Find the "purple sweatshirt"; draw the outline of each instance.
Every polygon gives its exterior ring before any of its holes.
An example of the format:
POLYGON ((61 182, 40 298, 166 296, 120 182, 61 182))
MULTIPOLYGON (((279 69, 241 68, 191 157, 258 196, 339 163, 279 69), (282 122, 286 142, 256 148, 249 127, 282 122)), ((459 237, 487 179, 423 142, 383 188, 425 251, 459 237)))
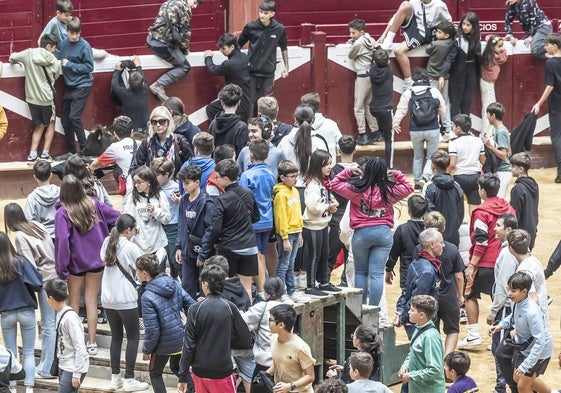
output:
POLYGON ((103 241, 110 234, 110 229, 115 223, 120 214, 118 211, 101 202, 96 199, 92 198, 96 208, 99 218, 88 232, 81 234, 71 221, 65 208, 57 202, 57 209, 55 217, 55 267, 60 279, 67 280, 70 274, 74 275, 87 272, 104 266, 104 262, 100 256, 100 251, 103 241))

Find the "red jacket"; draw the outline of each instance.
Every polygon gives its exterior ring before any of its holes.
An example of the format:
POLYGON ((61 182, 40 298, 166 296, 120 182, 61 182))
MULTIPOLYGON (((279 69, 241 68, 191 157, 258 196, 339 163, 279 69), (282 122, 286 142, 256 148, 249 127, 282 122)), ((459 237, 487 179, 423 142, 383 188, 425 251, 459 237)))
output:
POLYGON ((501 242, 495 237, 494 230, 498 216, 508 213, 516 216, 516 212, 505 199, 497 197, 489 197, 482 204, 473 211, 470 223, 470 239, 472 245, 469 252, 470 259, 474 256, 480 256, 478 267, 493 268, 501 248, 501 242))

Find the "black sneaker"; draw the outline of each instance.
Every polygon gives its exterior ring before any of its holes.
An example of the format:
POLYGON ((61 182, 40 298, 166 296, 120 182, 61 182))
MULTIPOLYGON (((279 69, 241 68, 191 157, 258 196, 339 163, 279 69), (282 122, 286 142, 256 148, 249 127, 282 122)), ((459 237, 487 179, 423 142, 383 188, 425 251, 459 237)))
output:
POLYGON ((421 192, 422 190, 422 186, 418 183, 414 185, 414 192, 421 192))
POLYGON ((359 134, 358 138, 357 139, 357 144, 361 146, 363 146, 369 144, 369 139, 367 134, 365 133, 363 134, 359 134))
POLYGON ((38 157, 37 155, 33 156, 30 155, 28 156, 26 161, 28 165, 32 165, 37 161, 38 157))
POLYGON ((314 287, 315 288, 308 288, 303 292, 310 297, 315 298, 324 298, 329 296, 329 294, 319 289, 314 287))
POLYGON ((324 284, 320 285, 320 290, 324 291, 325 292, 335 292, 333 293, 341 292, 341 289, 337 287, 330 283, 326 283, 328 284, 324 284))

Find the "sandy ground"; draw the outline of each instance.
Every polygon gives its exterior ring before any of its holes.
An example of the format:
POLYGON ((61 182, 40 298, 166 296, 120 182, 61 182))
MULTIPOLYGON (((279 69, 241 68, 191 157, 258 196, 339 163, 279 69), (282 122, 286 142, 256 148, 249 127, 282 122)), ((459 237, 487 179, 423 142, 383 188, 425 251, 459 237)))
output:
MULTIPOLYGON (((561 184, 552 183, 555 176, 555 170, 551 168, 531 171, 531 175, 539 182, 540 190, 539 228, 534 254, 545 266, 550 256, 561 237, 561 227, 560 223, 561 211, 561 184)), ((494 364, 491 352, 486 349, 490 342, 490 338, 485 335, 487 326, 485 321, 490 304, 490 300, 487 296, 480 301, 480 317, 479 322, 484 344, 467 351, 471 358, 471 369, 469 373, 477 382, 481 392, 491 393, 493 390, 495 377, 494 364)), ((549 309, 549 327, 555 343, 555 351, 546 373, 542 378, 547 383, 554 389, 561 388, 561 371, 557 361, 557 355, 561 350, 561 330, 560 326, 561 306, 561 272, 557 272, 547 282, 549 295, 554 299, 549 309)), ((399 285, 394 285, 387 288, 389 310, 393 313, 399 292, 399 285)), ((4 206, 11 201, 0 201, 0 228, 4 230, 3 212, 4 206)), ((399 223, 403 223, 408 219, 406 205, 402 205, 399 223)), ((398 340, 406 341, 405 331, 401 328, 397 330, 398 340)), ((467 335, 467 325, 461 325, 460 340, 467 335)), ((117 208, 120 204, 120 197, 114 195, 112 199, 117 208)), ((392 391, 399 392, 400 385, 391 386, 392 391)), ((24 204, 25 200, 17 200, 16 203, 24 204)), ((397 278, 394 282, 400 282, 397 278)))
MULTIPOLYGON (((561 185, 553 182, 555 175, 555 169, 542 169, 529 172, 539 184, 540 188, 539 225, 534 254, 542 263, 545 267, 551 254, 561 238, 561 229, 559 217, 561 217, 561 185)), ((481 335, 483 339, 483 344, 466 351, 471 359, 471 371, 467 374, 476 380, 481 392, 489 393, 493 392, 496 377, 493 358, 491 353, 486 347, 492 342, 486 333, 487 328, 486 319, 491 302, 489 297, 484 297, 480 302, 480 312, 479 323, 481 335)), ((549 384, 552 389, 561 389, 561 371, 557 360, 557 356, 561 350, 561 331, 560 327, 561 305, 561 271, 557 271, 547 282, 548 293, 553 298, 553 302, 549 307, 549 328, 553 337, 555 346, 554 355, 542 380, 549 384)), ((388 300, 388 306, 391 313, 395 310, 395 303, 399 295, 399 285, 387 286, 388 300)), ((404 330, 400 327, 397 331, 398 340, 403 341, 407 340, 404 330)), ((461 325, 460 340, 467 336, 467 325, 461 325)), ((408 219, 406 205, 399 220, 400 224, 408 219)), ((391 391, 400 392, 400 385, 391 386, 391 391)))

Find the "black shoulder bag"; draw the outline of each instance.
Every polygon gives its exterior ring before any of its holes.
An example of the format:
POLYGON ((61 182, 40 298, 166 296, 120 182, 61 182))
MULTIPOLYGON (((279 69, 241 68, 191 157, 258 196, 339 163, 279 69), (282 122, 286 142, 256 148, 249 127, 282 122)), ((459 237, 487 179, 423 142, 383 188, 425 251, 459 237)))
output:
POLYGON ((142 309, 141 304, 141 297, 145 289, 145 285, 139 285, 133 278, 130 274, 130 273, 126 271, 117 258, 115 263, 116 265, 124 276, 133 286, 137 291, 138 295, 138 296, 137 302, 139 311, 140 313, 142 309))

